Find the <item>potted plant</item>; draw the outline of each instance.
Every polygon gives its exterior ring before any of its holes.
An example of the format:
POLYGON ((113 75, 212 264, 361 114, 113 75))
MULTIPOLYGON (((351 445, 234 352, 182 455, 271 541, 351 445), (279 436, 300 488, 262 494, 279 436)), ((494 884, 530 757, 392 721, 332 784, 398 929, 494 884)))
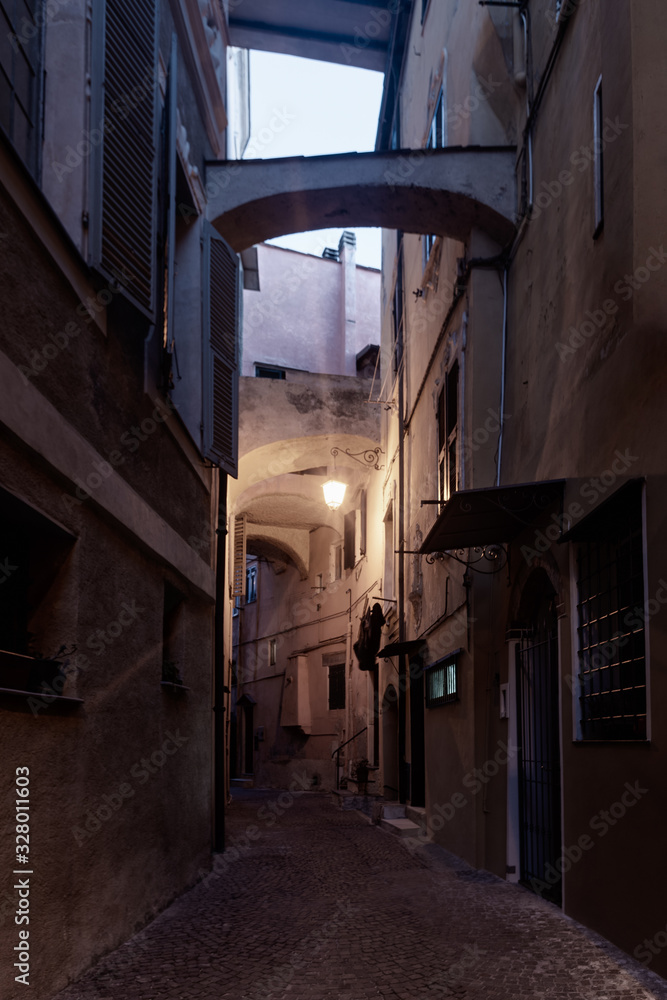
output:
POLYGON ((354 779, 356 780, 359 794, 366 795, 367 793, 367 787, 370 763, 367 758, 363 758, 358 761, 354 767, 354 779))

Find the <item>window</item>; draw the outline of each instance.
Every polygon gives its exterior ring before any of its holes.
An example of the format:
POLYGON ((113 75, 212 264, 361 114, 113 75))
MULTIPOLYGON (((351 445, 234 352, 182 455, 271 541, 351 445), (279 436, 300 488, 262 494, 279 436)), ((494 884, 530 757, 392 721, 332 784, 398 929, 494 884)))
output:
POLYGON ((277 638, 273 638, 268 640, 268 666, 275 666, 277 662, 277 638))
POLYGON ((604 219, 604 189, 603 166, 603 148, 604 144, 602 134, 603 115, 602 102, 602 77, 599 77, 594 93, 594 199, 594 227, 593 238, 597 237, 602 230, 604 219))
POLYGON ((316 586, 315 588, 317 593, 323 592, 324 588, 324 582, 322 573, 318 573, 316 576, 316 586))
POLYGON ((286 373, 284 369, 282 369, 270 366, 255 364, 255 376, 259 378, 263 378, 284 380, 286 377, 286 373))
POLYGON ((630 483, 607 502, 582 525, 575 536, 579 542, 577 553, 578 626, 577 631, 578 677, 578 738, 584 740, 644 740, 647 735, 646 664, 641 499, 641 483, 630 483))
POLYGON ((426 708, 432 708, 457 701, 459 696, 458 685, 458 659, 462 649, 459 649, 425 669, 426 687, 426 708))
POLYGON ((393 513, 393 501, 391 501, 386 512, 384 520, 384 582, 383 593, 387 600, 393 599, 394 593, 395 565, 395 551, 393 513))
POLYGON ((435 234, 427 234, 422 237, 423 256, 422 265, 424 271, 430 259, 431 253, 435 244, 437 237, 435 234))
POLYGON ((447 501, 458 488, 457 426, 458 422, 458 378, 459 372, 458 361, 455 361, 448 373, 438 398, 437 422, 438 426, 438 468, 439 500, 447 501))
POLYGON ((342 578, 343 564, 343 545, 340 543, 335 543, 330 548, 330 580, 333 582, 342 578))
POLYGON ((344 518, 344 569, 352 569, 366 553, 366 546, 367 499, 365 490, 361 490, 359 496, 358 507, 354 510, 347 513, 344 518))
POLYGON ((246 572, 246 604, 254 602, 257 600, 257 565, 252 565, 247 567, 246 572))
POLYGON ((74 646, 76 637, 70 634, 61 636, 58 630, 63 605, 73 596, 68 593, 67 561, 75 540, 70 534, 33 508, 4 489, 0 489, 0 688, 36 692, 45 681, 55 689, 55 678, 61 677, 59 656, 64 652, 62 640, 66 640, 66 647, 74 646))
POLYGON ((441 86, 435 103, 435 107, 430 127, 426 147, 432 149, 442 149, 446 147, 447 143, 447 126, 444 87, 441 86))
POLYGON ((393 343, 394 359, 393 364, 394 374, 398 372, 402 358, 403 352, 404 305, 403 268, 403 232, 397 232, 397 267, 393 306, 393 343))
POLYGON ((345 664, 343 663, 329 665, 328 670, 328 704, 329 710, 337 710, 345 708, 345 664))
POLYGON ((42 6, 22 0, 0 0, 0 124, 31 173, 36 177, 38 169, 41 74, 41 32, 34 13, 42 6))

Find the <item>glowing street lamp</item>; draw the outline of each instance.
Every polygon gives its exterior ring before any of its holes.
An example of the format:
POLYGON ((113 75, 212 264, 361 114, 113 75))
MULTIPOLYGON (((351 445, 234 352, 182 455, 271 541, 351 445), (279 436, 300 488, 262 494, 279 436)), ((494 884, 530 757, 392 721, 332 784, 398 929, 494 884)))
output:
POLYGON ((327 505, 331 510, 337 510, 341 505, 345 496, 346 484, 331 478, 323 486, 324 498, 327 505))

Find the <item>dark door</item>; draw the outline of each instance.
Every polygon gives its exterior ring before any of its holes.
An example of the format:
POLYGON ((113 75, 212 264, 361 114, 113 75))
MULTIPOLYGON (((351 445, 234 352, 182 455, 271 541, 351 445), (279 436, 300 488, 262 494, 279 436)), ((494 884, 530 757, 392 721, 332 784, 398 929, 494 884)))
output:
POLYGON ((533 610, 517 652, 517 707, 519 755, 519 782, 521 881, 548 900, 560 905, 562 897, 562 879, 556 866, 561 856, 560 759, 558 688, 558 651, 555 597, 544 573, 539 573, 542 578, 529 581, 533 610))
POLYGON ((421 657, 413 656, 409 661, 410 683, 410 720, 411 742, 411 770, 410 799, 411 805, 421 807, 425 806, 425 765, 424 722, 424 685, 423 662, 421 657))
POLYGON ((245 774, 254 774, 254 705, 247 703, 244 706, 244 755, 243 768, 245 774))

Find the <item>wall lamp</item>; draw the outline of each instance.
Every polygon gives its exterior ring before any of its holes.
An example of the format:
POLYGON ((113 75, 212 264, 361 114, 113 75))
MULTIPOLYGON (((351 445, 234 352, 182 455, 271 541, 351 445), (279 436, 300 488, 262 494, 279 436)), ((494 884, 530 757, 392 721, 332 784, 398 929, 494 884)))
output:
MULTIPOLYGON (((334 469, 332 477, 323 484, 323 489, 325 502, 331 510, 337 510, 343 502, 346 490, 346 484, 335 478, 335 469, 336 457, 341 453, 339 449, 334 447, 330 452, 334 460, 334 469)), ((379 446, 373 449, 367 449, 357 453, 352 453, 346 448, 343 454, 364 466, 379 471, 384 467, 379 465, 379 456, 385 454, 379 446)))

